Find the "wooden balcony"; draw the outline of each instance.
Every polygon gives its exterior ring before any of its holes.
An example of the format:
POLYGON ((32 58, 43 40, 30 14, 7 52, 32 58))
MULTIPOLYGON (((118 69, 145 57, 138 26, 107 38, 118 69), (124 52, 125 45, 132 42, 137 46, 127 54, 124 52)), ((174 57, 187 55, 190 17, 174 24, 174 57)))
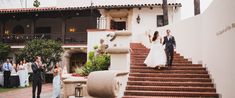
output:
POLYGON ((62 44, 80 44, 84 45, 85 44, 86 46, 87 42, 87 33, 83 33, 79 32, 80 33, 71 33, 67 34, 69 33, 64 34, 60 33, 46 34, 40 33, 42 34, 17 34, 5 35, 0 37, 1 42, 6 43, 12 45, 24 45, 25 43, 25 42, 35 39, 50 39, 60 41, 64 43, 62 44))

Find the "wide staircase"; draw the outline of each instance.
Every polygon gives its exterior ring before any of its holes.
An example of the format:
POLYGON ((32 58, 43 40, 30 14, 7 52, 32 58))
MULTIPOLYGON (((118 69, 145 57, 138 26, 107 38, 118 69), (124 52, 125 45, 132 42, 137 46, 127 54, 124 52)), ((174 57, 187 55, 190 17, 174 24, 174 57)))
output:
POLYGON ((139 43, 131 43, 131 50, 132 48, 131 57, 131 65, 130 72, 127 85, 126 90, 124 93, 124 97, 122 98, 218 98, 219 96, 216 92, 216 90, 208 72, 202 65, 203 64, 193 64, 178 53, 175 53, 174 56, 173 64, 171 69, 161 69, 159 70, 151 68, 146 67, 143 63, 149 51, 149 49, 139 43))

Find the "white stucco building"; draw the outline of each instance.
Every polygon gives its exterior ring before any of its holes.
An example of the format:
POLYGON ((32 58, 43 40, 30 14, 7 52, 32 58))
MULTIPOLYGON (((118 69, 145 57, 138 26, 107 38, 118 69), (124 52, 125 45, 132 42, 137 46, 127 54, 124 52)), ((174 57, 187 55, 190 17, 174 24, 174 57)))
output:
MULTIPOLYGON (((182 15, 181 19, 183 19, 181 20, 189 18, 194 16, 194 0, 180 0, 183 6, 182 5, 181 12, 181 17, 182 15)), ((205 13, 203 12, 209 7, 212 2, 213 1, 215 0, 200 0, 200 7, 201 13, 205 13)))
MULTIPOLYGON (((40 4, 39 8, 35 8, 33 5, 34 0, 1 0, 0 7, 0 16, 1 24, 0 22, 1 39, 3 42, 11 44, 11 47, 16 51, 24 46, 25 39, 29 39, 38 38, 43 35, 49 39, 61 40, 64 44, 63 46, 66 51, 63 55, 62 64, 67 66, 69 71, 71 72, 73 68, 70 66, 76 66, 83 65, 86 61, 86 53, 92 50, 93 46, 98 44, 100 37, 95 37, 96 40, 90 45, 88 36, 90 31, 94 32, 105 31, 125 31, 129 32, 133 35, 130 39, 131 42, 138 42, 138 38, 141 33, 153 30, 159 27, 163 26, 163 21, 162 0, 139 0, 135 2, 128 0, 91 0, 49 0, 51 1, 43 0, 39 0, 40 4)), ((182 5, 179 0, 168 0, 168 14, 169 24, 180 21, 181 17, 181 9, 182 5)), ((14 53, 10 55, 12 55, 14 60, 15 58, 14 53)), ((103 35, 107 35, 104 32, 103 35)))
POLYGON ((84 63, 86 60, 86 54, 93 49, 93 46, 98 44, 100 38, 106 38, 107 34, 118 32, 122 36, 118 38, 113 43, 117 44, 117 46, 125 46, 131 42, 137 42, 142 43, 147 46, 147 40, 145 40, 145 33, 152 33, 156 30, 161 31, 160 35, 163 36, 166 29, 171 29, 177 41, 177 52, 178 52, 188 58, 194 63, 199 63, 208 68, 209 71, 212 75, 213 81, 216 85, 217 90, 219 94, 222 94, 223 98, 234 98, 235 96, 232 91, 235 89, 233 76, 234 74, 233 58, 234 54, 234 30, 235 14, 232 10, 235 4, 234 0, 201 0, 201 15, 193 17, 193 0, 168 0, 169 6, 169 26, 161 27, 162 23, 162 7, 161 9, 162 0, 139 0, 135 2, 131 2, 131 0, 94 0, 90 1, 78 0, 40 0, 41 4, 41 8, 33 8, 32 3, 33 0, 25 2, 25 0, 20 0, 23 2, 12 0, 0 0, 0 12, 1 40, 12 45, 12 48, 17 49, 22 48, 23 44, 10 38, 19 36, 28 37, 36 35, 46 34, 51 39, 59 39, 63 41, 65 50, 66 50, 63 56, 63 64, 68 66, 68 69, 72 68, 71 66, 77 65, 82 62, 75 58, 83 57, 84 63), (128 36, 124 36, 119 32, 125 32, 128 36), (211 7, 207 8, 211 3, 211 7))

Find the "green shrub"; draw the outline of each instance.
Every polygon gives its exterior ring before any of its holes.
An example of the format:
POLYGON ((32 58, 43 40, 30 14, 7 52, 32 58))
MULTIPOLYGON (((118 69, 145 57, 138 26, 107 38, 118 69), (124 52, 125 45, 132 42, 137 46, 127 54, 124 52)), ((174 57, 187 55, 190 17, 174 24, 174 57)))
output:
POLYGON ((108 70, 108 69, 110 65, 110 56, 107 54, 100 55, 94 56, 94 52, 90 52, 89 55, 89 59, 84 66, 76 69, 76 73, 81 74, 79 75, 85 76, 89 75, 90 72, 104 70, 108 70))
POLYGON ((92 48, 95 50, 98 49, 98 45, 96 45, 92 48))
POLYGON ((77 73, 80 75, 86 76, 82 73, 84 73, 83 68, 76 68, 75 71, 77 73))
POLYGON ((89 60, 93 60, 93 59, 95 55, 95 53, 96 52, 93 51, 89 52, 88 56, 89 58, 89 60))
POLYGON ((108 68, 110 64, 110 56, 105 54, 106 55, 100 55, 95 58, 93 62, 93 65, 97 67, 97 70, 108 70, 108 68))
MULTIPOLYGON (((42 60, 42 62, 48 65, 52 62, 55 64, 57 62, 61 61, 61 55, 64 51, 62 47, 62 43, 60 42, 58 42, 54 40, 39 39, 35 39, 31 41, 28 41, 25 46, 18 55, 17 59, 20 60, 26 59, 28 61, 32 62, 34 61, 34 57, 37 56, 41 56, 42 60)), ((51 68, 48 67, 48 72, 51 68)))

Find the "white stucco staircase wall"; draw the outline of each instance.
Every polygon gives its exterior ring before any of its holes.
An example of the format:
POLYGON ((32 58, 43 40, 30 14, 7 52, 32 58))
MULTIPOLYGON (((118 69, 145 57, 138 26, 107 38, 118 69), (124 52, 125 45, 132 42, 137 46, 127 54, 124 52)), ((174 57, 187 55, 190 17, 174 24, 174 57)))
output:
POLYGON ((106 41, 103 43, 108 45, 107 53, 108 52, 111 56, 111 63, 109 71, 110 70, 124 70, 129 72, 130 60, 130 55, 129 51, 130 45, 129 45, 131 41, 131 35, 132 33, 128 31, 121 31, 107 30, 101 31, 103 30, 95 30, 97 31, 88 30, 88 52, 93 51, 93 47, 96 45, 99 45, 100 39, 104 39, 106 41), (112 41, 109 40, 113 38, 111 37, 107 37, 108 34, 111 34, 113 37, 115 34, 116 38, 112 41))
MULTIPOLYGON (((214 80, 215 86, 218 93, 222 95, 223 98, 235 98, 235 93, 233 93, 235 86, 234 87, 235 80, 234 76, 235 72, 234 70, 235 68, 234 64, 235 46, 234 41, 235 43, 234 35, 235 37, 235 11, 233 10, 235 5, 235 0, 214 0, 209 8, 205 12, 200 15, 166 26, 165 27, 156 29, 161 32, 160 35, 163 36, 166 29, 170 29, 172 31, 172 35, 174 35, 176 39, 177 47, 176 51, 180 53, 186 57, 191 59, 194 63, 201 63, 207 67, 214 80)), ((142 43, 146 44, 148 40, 142 39, 142 43)), ((153 33, 154 29, 153 31, 150 33, 153 33)), ((144 36, 144 32, 142 35, 144 36)))
POLYGON ((128 79, 128 75, 130 68, 130 54, 129 50, 130 46, 131 38, 132 33, 128 31, 123 31, 105 30, 97 30, 91 31, 93 30, 88 30, 88 52, 93 50, 93 46, 98 45, 99 45, 99 43, 100 39, 104 39, 105 41, 104 43, 109 45, 107 52, 110 54, 111 58, 111 63, 108 71, 106 72, 118 71, 122 72, 126 72, 126 74, 124 74, 118 77, 117 80, 122 84, 118 87, 119 93, 117 94, 117 98, 121 98, 124 94, 125 89, 127 84, 128 79), (115 35, 117 37, 112 41, 110 41, 111 37, 107 37, 107 34, 115 35))

